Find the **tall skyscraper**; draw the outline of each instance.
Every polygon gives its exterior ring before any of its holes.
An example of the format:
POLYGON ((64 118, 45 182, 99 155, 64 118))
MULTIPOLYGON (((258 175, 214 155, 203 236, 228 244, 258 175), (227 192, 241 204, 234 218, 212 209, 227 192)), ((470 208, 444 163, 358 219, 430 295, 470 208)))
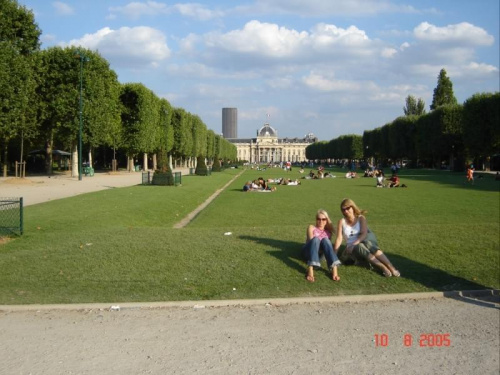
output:
POLYGON ((222 133, 224 138, 228 138, 235 139, 237 138, 237 108, 222 108, 222 133))

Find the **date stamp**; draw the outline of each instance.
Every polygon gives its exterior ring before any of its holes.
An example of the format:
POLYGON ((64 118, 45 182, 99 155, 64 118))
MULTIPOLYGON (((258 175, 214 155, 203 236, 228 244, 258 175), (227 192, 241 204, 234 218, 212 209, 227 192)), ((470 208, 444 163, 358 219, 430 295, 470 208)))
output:
MULTIPOLYGON (((402 345, 406 347, 411 347, 415 345, 422 347, 449 347, 451 344, 451 335, 448 333, 424 333, 419 335, 418 338, 414 339, 413 335, 409 333, 405 333, 402 338, 402 345)), ((375 347, 389 347, 389 335, 385 333, 378 334, 378 333, 374 335, 374 339, 375 347)))

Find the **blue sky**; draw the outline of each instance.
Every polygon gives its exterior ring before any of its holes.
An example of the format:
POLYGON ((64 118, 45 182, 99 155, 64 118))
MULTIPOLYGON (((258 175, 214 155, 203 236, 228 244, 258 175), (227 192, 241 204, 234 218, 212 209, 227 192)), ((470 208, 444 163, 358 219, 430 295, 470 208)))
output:
POLYGON ((222 107, 238 107, 238 138, 252 137, 268 118, 280 137, 300 137, 312 132, 322 140, 329 140, 345 134, 359 134, 383 125, 402 115, 406 96, 413 95, 424 100, 428 112, 439 71, 444 67, 454 86, 455 95, 460 104, 476 92, 499 92, 499 0, 407 0, 292 0, 204 1, 180 3, 163 1, 93 0, 17 0, 20 4, 32 9, 42 33, 42 47, 77 45, 96 50, 107 59, 121 82, 140 82, 171 103, 201 117, 207 127, 221 134, 222 107))

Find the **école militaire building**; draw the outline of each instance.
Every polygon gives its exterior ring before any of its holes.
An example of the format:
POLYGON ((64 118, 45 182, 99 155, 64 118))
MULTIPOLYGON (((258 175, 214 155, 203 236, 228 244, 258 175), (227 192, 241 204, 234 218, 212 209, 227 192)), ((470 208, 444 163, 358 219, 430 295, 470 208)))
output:
POLYGON ((269 123, 266 123, 258 130, 255 138, 234 138, 228 137, 223 133, 224 138, 235 145, 237 149, 237 154, 238 160, 245 161, 252 163, 261 163, 300 162, 306 162, 305 148, 318 140, 311 132, 302 138, 279 138, 277 130, 272 127, 269 123))

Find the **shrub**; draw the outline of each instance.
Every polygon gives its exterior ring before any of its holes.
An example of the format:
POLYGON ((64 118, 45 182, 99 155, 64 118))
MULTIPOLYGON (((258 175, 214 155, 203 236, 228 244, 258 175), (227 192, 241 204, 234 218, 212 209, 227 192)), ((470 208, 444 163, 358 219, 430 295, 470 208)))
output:
POLYGON ((220 161, 218 156, 216 156, 214 160, 213 166, 212 167, 212 171, 216 172, 220 172, 221 170, 221 166, 220 161))
POLYGON ((206 176, 209 175, 207 166, 206 165, 204 157, 197 157, 197 164, 195 172, 196 175, 206 176))
POLYGON ((153 176, 152 183, 154 185, 172 186, 175 185, 175 181, 172 172, 168 167, 164 167, 163 170, 156 170, 153 176))

